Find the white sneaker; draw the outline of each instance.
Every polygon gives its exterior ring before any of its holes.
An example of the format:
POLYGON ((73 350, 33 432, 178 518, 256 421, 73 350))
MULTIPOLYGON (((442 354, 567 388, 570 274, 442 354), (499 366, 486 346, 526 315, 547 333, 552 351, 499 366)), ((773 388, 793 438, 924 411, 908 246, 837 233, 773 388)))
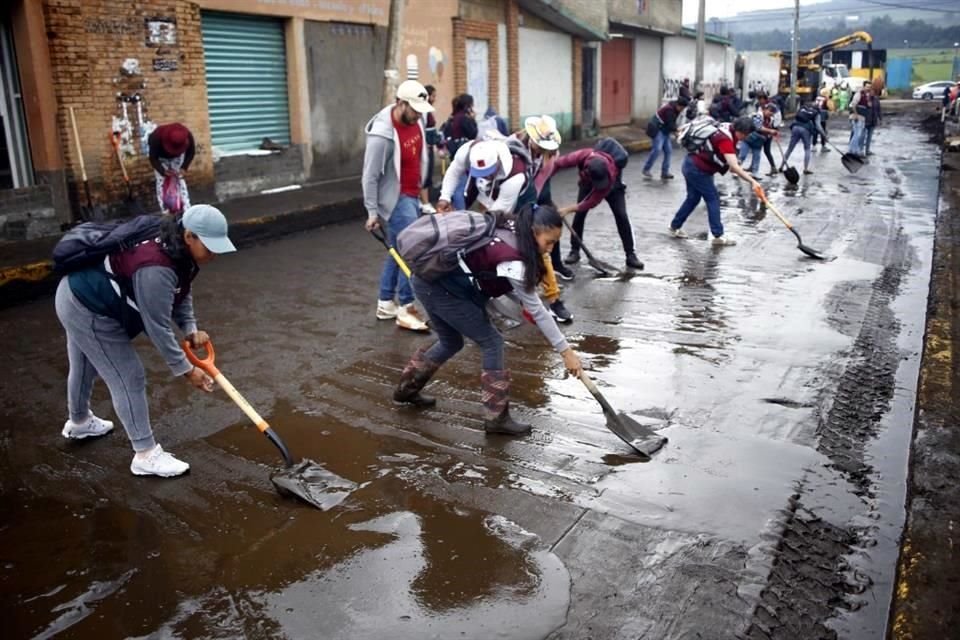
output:
POLYGON ((429 331, 429 327, 421 318, 418 311, 412 302, 410 304, 399 307, 396 317, 396 323, 399 327, 410 330, 415 331, 425 332, 429 331))
POLYGON ((713 246, 732 246, 737 244, 737 240, 727 235, 721 235, 723 236, 713 237, 712 242, 713 246))
POLYGON ((189 470, 190 465, 176 458, 171 454, 167 452, 166 453, 158 443, 145 457, 135 454, 130 467, 131 472, 135 475, 141 476, 154 475, 164 477, 178 476, 189 470))
POLYGON ((396 318, 398 313, 398 305, 392 300, 378 300, 376 315, 377 319, 383 320, 387 320, 396 318))
POLYGON ((680 228, 675 229, 672 227, 668 227, 670 235, 675 238, 682 239, 686 239, 689 237, 687 233, 680 228))
POLYGON ((67 420, 61 433, 65 438, 72 439, 83 439, 89 437, 96 437, 105 435, 114 429, 114 424, 110 421, 99 418, 91 413, 85 422, 80 423, 76 423, 71 420, 67 420))
POLYGON ((436 214, 436 209, 432 204, 428 202, 429 203, 421 203, 420 210, 422 214, 436 214))

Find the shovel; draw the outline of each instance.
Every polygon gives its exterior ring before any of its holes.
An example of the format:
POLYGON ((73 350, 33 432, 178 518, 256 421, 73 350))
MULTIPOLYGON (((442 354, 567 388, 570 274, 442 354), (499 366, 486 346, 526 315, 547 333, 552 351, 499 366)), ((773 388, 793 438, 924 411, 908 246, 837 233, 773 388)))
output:
POLYGON ((580 248, 584 253, 588 260, 588 264, 603 276, 618 275, 620 270, 609 264, 594 257, 584 244, 582 240, 567 220, 565 216, 560 216, 571 235, 579 244, 580 248))
POLYGON ((271 480, 282 495, 292 495, 315 507, 325 511, 339 504, 357 487, 355 483, 335 475, 311 460, 302 459, 299 463, 295 463, 286 445, 280 437, 215 366, 215 352, 212 342, 208 342, 204 345, 207 355, 202 359, 193 351, 188 341, 183 341, 182 347, 188 360, 213 378, 217 383, 257 427, 279 450, 284 462, 284 468, 271 473, 271 480))
POLYGON ((782 146, 779 140, 775 138, 779 150, 781 154, 782 160, 781 168, 787 181, 791 184, 795 185, 799 183, 800 177, 798 170, 794 167, 789 166, 787 163, 782 146))
POLYGON ((105 213, 102 206, 93 204, 86 172, 82 148, 75 119, 74 107, 70 105, 69 110, 72 129, 77 150, 83 184, 87 203, 84 207, 81 203, 81 217, 86 221, 102 221, 105 217, 105 213))
POLYGON ((798 242, 797 248, 805 254, 812 258, 820 260, 828 260, 827 256, 803 244, 802 239, 800 235, 789 221, 771 204, 762 190, 757 190, 756 195, 776 216, 796 238, 798 242))
POLYGON ((389 245, 384 234, 375 229, 370 231, 371 235, 379 241, 387 250, 399 267, 407 277, 408 279, 412 277, 412 273, 409 267, 395 249, 389 245))
POLYGON ((622 412, 616 412, 608 402, 585 371, 581 370, 580 379, 601 406, 605 417, 607 428, 635 450, 642 461, 649 461, 654 453, 665 445, 668 440, 665 436, 661 436, 622 412))
POLYGON ((839 149, 831 142, 828 141, 828 145, 836 151, 841 154, 841 161, 844 167, 851 173, 856 173, 864 166, 864 160, 853 154, 843 152, 839 149))

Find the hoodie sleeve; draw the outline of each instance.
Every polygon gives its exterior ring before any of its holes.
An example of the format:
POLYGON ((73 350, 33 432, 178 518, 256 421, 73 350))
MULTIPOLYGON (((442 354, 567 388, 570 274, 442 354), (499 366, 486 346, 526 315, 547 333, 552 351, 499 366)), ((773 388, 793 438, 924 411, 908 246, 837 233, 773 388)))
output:
POLYGON ((443 178, 439 200, 450 202, 453 194, 460 180, 467 172, 470 144, 463 144, 458 150, 448 168, 443 178))
POLYGON ((554 162, 554 170, 576 167, 592 152, 592 149, 587 148, 559 156, 554 162))
MULTIPOLYGON (((189 372, 193 367, 187 360, 173 330, 173 310, 177 277, 172 268, 158 266, 149 266, 136 270, 133 279, 134 293, 146 333, 162 356, 173 374, 177 377, 189 372)), ((188 328, 196 326, 192 318, 192 300, 189 309, 179 308, 178 319, 188 328)))
POLYGON ((392 141, 387 140, 381 136, 367 132, 367 136, 362 175, 362 186, 364 205, 369 218, 377 218, 379 214, 379 181, 385 170, 388 149, 392 146, 392 141))

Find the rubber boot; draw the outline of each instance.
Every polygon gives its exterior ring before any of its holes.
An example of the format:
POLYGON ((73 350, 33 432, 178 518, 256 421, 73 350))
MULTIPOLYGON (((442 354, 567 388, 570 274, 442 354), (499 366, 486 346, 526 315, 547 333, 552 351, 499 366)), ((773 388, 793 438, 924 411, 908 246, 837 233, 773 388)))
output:
POLYGON ((522 435, 528 433, 531 429, 531 425, 515 421, 511 416, 509 410, 510 371, 506 370, 484 370, 481 375, 482 395, 485 416, 484 429, 486 433, 493 433, 511 435, 522 435))
POLYGON ((427 347, 421 347, 414 354, 402 372, 398 385, 393 396, 395 402, 410 404, 418 408, 429 408, 436 405, 436 399, 419 393, 438 370, 439 365, 426 358, 427 347))

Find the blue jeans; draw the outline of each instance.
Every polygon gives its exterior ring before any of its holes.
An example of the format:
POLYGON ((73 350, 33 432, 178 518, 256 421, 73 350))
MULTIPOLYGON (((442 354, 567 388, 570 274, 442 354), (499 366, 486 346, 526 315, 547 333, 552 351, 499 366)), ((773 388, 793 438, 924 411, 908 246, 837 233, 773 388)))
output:
MULTIPOLYGON (((388 255, 385 261, 380 280, 379 300, 391 301, 398 296, 400 305, 406 305, 414 301, 414 295, 409 280, 400 270, 393 257, 388 255)), ((405 195, 401 195, 387 223, 386 233, 388 242, 391 246, 396 246, 396 236, 418 218, 419 202, 417 198, 405 195)))
POLYGON ((439 339, 425 353, 426 358, 440 365, 446 362, 464 347, 464 337, 469 338, 479 346, 482 352, 482 369, 487 370, 504 370, 504 339, 491 322, 484 308, 476 301, 451 293, 474 286, 468 281, 464 283, 442 279, 435 282, 428 282, 414 276, 413 287, 421 304, 429 315, 430 324, 439 339))
POLYGON ((865 153, 869 153, 871 148, 872 139, 873 133, 875 127, 870 126, 865 128, 865 140, 864 149, 865 153))
POLYGON ((683 162, 682 169, 687 188, 687 196, 677 212, 670 225, 674 229, 680 229, 702 198, 706 204, 710 231, 714 237, 721 237, 724 231, 721 219, 719 196, 714 181, 713 175, 703 172, 693 163, 692 158, 688 155, 683 162))
POLYGON ((652 143, 652 148, 651 153, 645 163, 643 169, 644 172, 650 172, 658 156, 662 152, 664 157, 661 171, 661 175, 665 176, 670 173, 670 167, 672 151, 670 135, 660 130, 657 134, 652 143))
POLYGON ((850 154, 860 155, 864 155, 863 146, 864 148, 865 128, 865 120, 858 118, 852 121, 851 130, 851 136, 848 150, 850 154))
POLYGON ((451 205, 455 211, 466 210, 465 196, 464 194, 469 177, 467 173, 464 173, 457 185, 451 197, 451 205))
POLYGON ((748 145, 745 141, 741 141, 739 150, 738 159, 743 166, 749 152, 752 152, 751 164, 749 169, 750 173, 756 174, 759 169, 762 147, 763 146, 754 148, 748 145))
POLYGON ((798 142, 802 142, 804 149, 804 169, 807 170, 809 166, 811 158, 811 154, 812 134, 808 128, 800 126, 794 126, 791 131, 791 139, 784 157, 784 163, 788 160, 793 150, 798 142))

